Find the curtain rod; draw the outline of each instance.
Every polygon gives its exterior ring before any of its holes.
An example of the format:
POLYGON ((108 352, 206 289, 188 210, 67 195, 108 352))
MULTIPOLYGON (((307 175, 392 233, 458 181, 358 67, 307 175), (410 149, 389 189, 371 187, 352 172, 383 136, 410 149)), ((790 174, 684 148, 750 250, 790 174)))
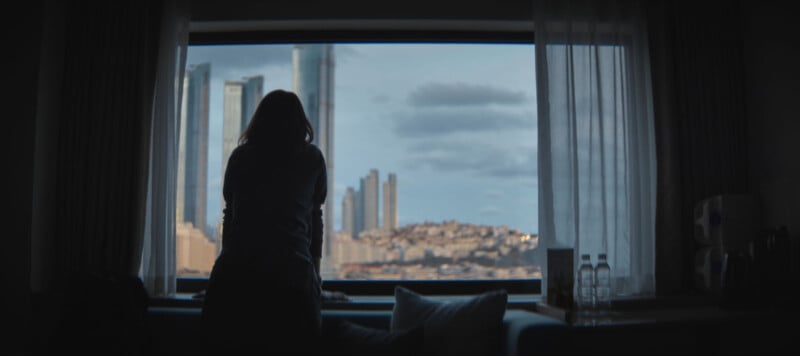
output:
POLYGON ((532 21, 504 21, 482 20, 428 20, 424 19, 412 20, 399 20, 395 19, 377 20, 351 19, 353 20, 254 20, 232 21, 196 21, 190 23, 190 32, 197 33, 213 32, 211 33, 253 31, 342 30, 380 30, 397 31, 410 30, 417 31, 421 30, 444 31, 477 31, 482 32, 486 31, 501 32, 532 32, 534 28, 532 21))

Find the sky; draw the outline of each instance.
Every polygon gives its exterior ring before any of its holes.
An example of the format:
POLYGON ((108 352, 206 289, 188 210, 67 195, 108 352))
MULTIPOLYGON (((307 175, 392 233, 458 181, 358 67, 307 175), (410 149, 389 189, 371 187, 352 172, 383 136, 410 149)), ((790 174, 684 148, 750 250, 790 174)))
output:
MULTIPOLYGON (((506 226, 528 233, 538 233, 538 222, 536 100, 533 44, 335 44, 334 145, 334 190, 335 228, 340 230, 342 198, 347 187, 358 188, 360 178, 366 176, 370 169, 378 169, 381 188, 389 173, 397 174, 399 225, 450 220, 481 225, 506 226)), ((222 208, 221 190, 223 170, 222 155, 222 114, 224 81, 257 75, 264 75, 264 94, 275 89, 292 90, 292 46, 283 44, 236 45, 190 46, 187 55, 187 65, 207 62, 211 64, 208 193, 207 211, 209 224, 220 220, 222 208)))

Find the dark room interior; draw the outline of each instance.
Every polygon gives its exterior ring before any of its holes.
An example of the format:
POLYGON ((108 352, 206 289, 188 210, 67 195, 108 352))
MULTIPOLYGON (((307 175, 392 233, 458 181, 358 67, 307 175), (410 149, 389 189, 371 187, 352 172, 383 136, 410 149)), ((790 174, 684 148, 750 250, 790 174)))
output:
MULTIPOLYGON (((515 355, 552 354, 793 354, 797 352, 794 291, 800 280, 800 124, 796 106, 800 97, 800 42, 794 29, 797 12, 789 2, 744 0, 726 1, 640 0, 646 11, 657 162, 655 230, 655 297, 620 305, 620 310, 636 316, 611 325, 576 326, 506 314, 505 342, 497 354, 515 355), (732 295, 707 295, 695 289, 693 212, 697 201, 720 194, 747 194, 756 197, 760 231, 785 230, 788 245, 774 257, 786 262, 732 295)), ((83 285, 65 270, 91 275, 100 266, 124 275, 139 268, 141 257, 139 236, 144 232, 148 133, 151 127, 142 123, 152 113, 144 109, 154 94, 157 45, 164 0, 130 1, 90 4, 77 1, 32 0, 8 8, 4 28, 6 83, 14 87, 5 90, 7 137, 3 142, 9 179, 5 195, 11 197, 1 255, 3 355, 51 354, 62 349, 80 352, 105 347, 109 354, 187 354, 201 352, 196 329, 197 305, 160 301, 161 312, 112 321, 119 334, 149 339, 127 345, 123 339, 73 339, 60 322, 70 311, 64 305, 65 290, 88 295, 87 312, 74 320, 90 320, 93 306, 109 304, 109 292, 92 282, 83 285)), ((502 38, 524 42, 535 35, 521 24, 533 22, 533 1, 441 0, 392 2, 297 0, 293 1, 201 0, 189 2, 190 43, 250 43, 265 41, 392 39, 481 41, 502 38)), ((354 314, 386 326, 392 305, 379 310, 350 310, 354 314)), ((541 308, 519 306, 537 317, 554 316, 541 308)), ((126 302, 135 303, 133 291, 116 289, 126 302)), ((329 308, 328 315, 344 315, 348 308, 329 308)))

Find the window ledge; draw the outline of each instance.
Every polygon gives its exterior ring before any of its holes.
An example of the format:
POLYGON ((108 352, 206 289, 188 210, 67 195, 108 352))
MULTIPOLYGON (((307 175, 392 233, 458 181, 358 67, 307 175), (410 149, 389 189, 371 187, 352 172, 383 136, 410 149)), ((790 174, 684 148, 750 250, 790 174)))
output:
MULTIPOLYGON (((347 309, 364 310, 391 310, 394 305, 394 295, 356 295, 354 296, 349 296, 350 300, 346 301, 326 301, 323 305, 323 309, 339 310, 347 309)), ((161 297, 151 298, 150 302, 150 306, 155 307, 175 307, 198 308, 202 307, 202 298, 197 298, 194 294, 188 293, 179 293, 171 297, 161 297)), ((509 294, 508 299, 509 308, 534 310, 537 303, 541 302, 541 295, 535 294, 509 294)), ((436 295, 425 297, 439 301, 450 301, 467 299, 471 295, 436 295)))
MULTIPOLYGON (((329 301, 324 303, 323 309, 355 309, 378 310, 393 309, 395 298, 393 295, 380 295, 376 296, 364 295, 357 296, 350 296, 350 301, 329 301)), ((518 309, 526 309, 533 310, 537 303, 541 302, 541 295, 535 294, 508 294, 508 301, 509 308, 518 309)), ((473 296, 471 295, 438 295, 424 297, 432 300, 445 302, 450 301, 464 300, 473 296)))

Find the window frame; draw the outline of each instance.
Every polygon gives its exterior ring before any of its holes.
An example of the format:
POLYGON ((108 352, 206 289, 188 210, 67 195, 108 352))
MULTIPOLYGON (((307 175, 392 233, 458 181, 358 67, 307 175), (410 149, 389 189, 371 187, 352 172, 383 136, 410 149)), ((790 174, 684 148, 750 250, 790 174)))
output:
MULTIPOLYGON (((533 22, 528 21, 431 20, 311 20, 307 21, 239 21, 191 22, 188 45, 285 44, 296 43, 429 43, 500 44, 534 44, 533 22)), ((505 289, 510 295, 535 296, 529 301, 533 302, 542 295, 540 278, 520 279, 430 280, 323 280, 323 289, 343 292, 351 296, 393 296, 395 286, 404 286, 421 294, 442 296, 476 294, 492 290, 505 289)), ((177 277, 176 289, 179 294, 201 294, 209 281, 204 277, 177 277)))

